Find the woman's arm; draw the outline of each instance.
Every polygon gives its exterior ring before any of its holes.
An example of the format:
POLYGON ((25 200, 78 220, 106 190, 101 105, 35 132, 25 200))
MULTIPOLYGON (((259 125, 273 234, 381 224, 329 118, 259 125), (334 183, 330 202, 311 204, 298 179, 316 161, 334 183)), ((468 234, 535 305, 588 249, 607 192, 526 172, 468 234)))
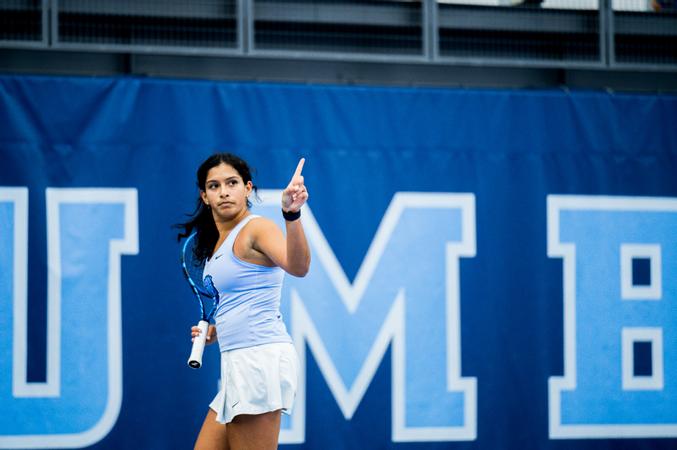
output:
POLYGON ((309 248, 302 225, 301 220, 300 219, 293 221, 286 221, 286 238, 287 256, 289 267, 288 273, 293 275, 302 277, 308 273, 310 265, 310 253, 309 248))
POLYGON ((302 277, 307 274, 310 264, 310 252, 300 220, 286 223, 287 234, 286 238, 278 226, 273 222, 267 219, 258 219, 250 223, 252 235, 252 246, 255 250, 264 254, 275 265, 280 267, 288 273, 295 276, 302 277))
POLYGON ((271 221, 263 220, 259 221, 253 232, 253 247, 267 256, 277 265, 290 274, 296 276, 305 276, 308 272, 310 264, 310 252, 301 221, 299 217, 301 207, 305 204, 309 196, 301 172, 305 161, 302 157, 289 184, 282 194, 281 206, 286 220, 286 238, 275 224, 271 221))

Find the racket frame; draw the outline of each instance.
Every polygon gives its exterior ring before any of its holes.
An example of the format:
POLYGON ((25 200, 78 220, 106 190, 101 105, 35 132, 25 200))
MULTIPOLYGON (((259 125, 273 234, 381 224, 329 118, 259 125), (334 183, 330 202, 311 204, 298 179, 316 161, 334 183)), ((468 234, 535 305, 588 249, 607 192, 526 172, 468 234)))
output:
POLYGON ((190 355, 187 363, 190 368, 199 369, 202 365, 202 358, 206 341, 209 323, 218 305, 219 300, 218 291, 215 297, 204 290, 199 288, 192 279, 186 264, 186 251, 193 251, 188 249, 188 245, 191 240, 195 238, 197 232, 193 232, 186 240, 182 248, 181 259, 182 268, 186 279, 194 292, 200 306, 201 318, 197 325, 200 330, 199 335, 194 338, 190 355), (204 306, 203 297, 214 299, 214 304, 210 312, 207 314, 204 306))

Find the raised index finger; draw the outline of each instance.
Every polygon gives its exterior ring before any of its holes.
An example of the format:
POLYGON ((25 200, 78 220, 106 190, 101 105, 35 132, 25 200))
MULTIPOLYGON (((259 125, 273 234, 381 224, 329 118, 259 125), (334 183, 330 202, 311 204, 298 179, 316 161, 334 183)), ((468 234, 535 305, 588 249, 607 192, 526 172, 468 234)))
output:
POLYGON ((293 177, 295 178, 301 175, 302 170, 305 162, 305 158, 301 158, 301 159, 298 164, 293 177))

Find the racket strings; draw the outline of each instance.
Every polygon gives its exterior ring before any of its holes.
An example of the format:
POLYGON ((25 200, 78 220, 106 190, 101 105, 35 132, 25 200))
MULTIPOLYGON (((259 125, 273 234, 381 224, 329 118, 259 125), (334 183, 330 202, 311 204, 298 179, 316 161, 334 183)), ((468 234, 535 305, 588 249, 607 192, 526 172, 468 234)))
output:
POLYGON ((218 291, 214 285, 211 275, 203 277, 205 260, 198 258, 195 246, 197 245, 196 232, 189 236, 184 244, 182 254, 182 265, 186 278, 194 292, 198 300, 202 320, 209 321, 214 314, 218 305, 219 297, 218 291), (213 302, 211 310, 207 313, 205 305, 205 300, 210 300, 213 302))

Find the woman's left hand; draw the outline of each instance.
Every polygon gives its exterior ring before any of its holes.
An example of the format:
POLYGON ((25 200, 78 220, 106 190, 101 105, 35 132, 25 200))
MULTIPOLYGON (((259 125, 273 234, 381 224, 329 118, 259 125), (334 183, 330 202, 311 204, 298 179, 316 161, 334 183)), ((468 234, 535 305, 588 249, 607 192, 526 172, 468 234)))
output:
POLYGON ((305 204, 309 197, 308 192, 304 184, 304 178, 301 174, 305 161, 302 157, 290 182, 282 194, 282 199, 281 203, 283 211, 288 212, 298 212, 304 204, 305 204))

